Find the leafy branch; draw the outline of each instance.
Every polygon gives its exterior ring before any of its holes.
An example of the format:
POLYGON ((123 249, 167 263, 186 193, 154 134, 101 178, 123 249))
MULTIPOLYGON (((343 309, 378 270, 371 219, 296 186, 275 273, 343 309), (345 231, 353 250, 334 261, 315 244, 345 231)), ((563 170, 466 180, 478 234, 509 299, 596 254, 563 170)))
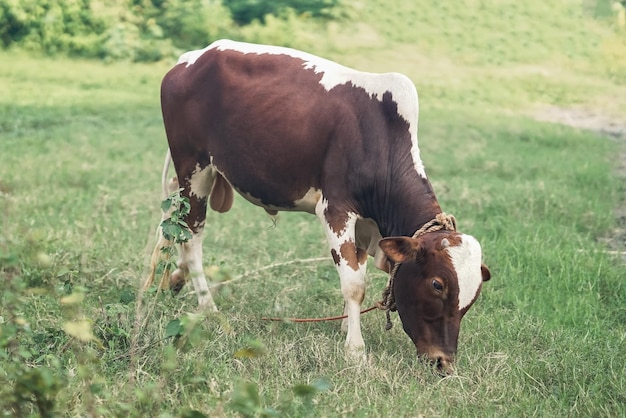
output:
POLYGON ((175 248, 173 243, 180 244, 187 242, 191 239, 192 235, 190 228, 184 219, 190 212, 191 207, 188 199, 179 193, 184 189, 180 188, 169 195, 161 204, 161 208, 165 213, 169 213, 170 216, 162 221, 160 226, 163 236, 169 244, 161 248, 160 250, 164 257, 157 265, 156 274, 167 276, 172 269, 175 268, 175 263, 171 259, 175 252, 175 248))
POLYGON ((162 230, 163 236, 168 240, 179 244, 189 241, 191 238, 191 231, 184 219, 190 212, 191 207, 190 206, 189 199, 181 195, 180 192, 184 189, 180 188, 173 193, 161 203, 161 209, 165 212, 171 211, 169 218, 163 220, 160 225, 162 230))

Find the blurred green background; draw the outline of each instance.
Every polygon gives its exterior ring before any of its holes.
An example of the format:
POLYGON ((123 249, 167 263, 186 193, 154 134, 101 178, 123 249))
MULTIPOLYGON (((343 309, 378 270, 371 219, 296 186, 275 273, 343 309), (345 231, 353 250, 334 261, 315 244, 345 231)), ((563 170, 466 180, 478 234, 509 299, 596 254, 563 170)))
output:
MULTIPOLYGON (((120 416, 143 417, 299 416, 402 417, 429 416, 626 416, 626 267, 622 255, 626 241, 626 27, 623 1, 509 0, 414 1, 348 0, 238 1, 184 0, 0 0, 0 416, 120 416), (364 365, 345 361, 339 324, 267 324, 258 319, 263 316, 312 317, 337 315, 343 310, 338 280, 318 221, 307 214, 281 213, 275 229, 265 213, 237 196, 233 209, 225 214, 208 213, 203 257, 221 315, 204 318, 189 287, 179 295, 140 290, 160 217, 160 175, 166 144, 159 107, 159 82, 181 52, 202 47, 221 37, 296 47, 363 71, 405 73, 415 82, 420 98, 420 147, 428 175, 444 210, 455 215, 462 231, 478 237, 493 277, 462 324, 456 374, 442 379, 416 360, 414 350, 399 323, 387 333, 380 311, 362 317, 368 360, 364 365)), ((378 300, 388 277, 369 265, 366 306, 378 300)))

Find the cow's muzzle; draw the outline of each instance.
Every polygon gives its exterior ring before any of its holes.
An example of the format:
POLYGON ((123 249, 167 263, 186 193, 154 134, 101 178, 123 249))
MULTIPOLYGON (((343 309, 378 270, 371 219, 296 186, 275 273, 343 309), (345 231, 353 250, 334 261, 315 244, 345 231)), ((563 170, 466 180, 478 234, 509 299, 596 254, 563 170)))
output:
POLYGON ((446 354, 442 351, 437 349, 432 349, 427 352, 420 357, 425 360, 434 367, 439 374, 443 376, 447 376, 453 374, 455 370, 454 367, 454 356, 452 355, 446 354))
POLYGON ((431 360, 436 367, 438 372, 443 376, 453 375, 454 371, 454 361, 450 358, 440 357, 435 360, 431 360))

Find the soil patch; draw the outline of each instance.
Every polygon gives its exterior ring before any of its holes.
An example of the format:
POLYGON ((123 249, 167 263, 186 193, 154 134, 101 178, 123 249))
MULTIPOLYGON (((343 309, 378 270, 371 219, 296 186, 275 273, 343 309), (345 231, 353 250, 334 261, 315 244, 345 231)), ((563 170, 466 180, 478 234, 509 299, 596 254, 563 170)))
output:
POLYGON ((538 112, 533 115, 535 119, 539 120, 567 125, 575 128, 593 131, 605 136, 608 136, 620 140, 626 141, 626 120, 621 120, 586 109, 582 108, 565 108, 554 106, 542 107, 538 112))
MULTIPOLYGON (((618 177, 626 181, 626 119, 618 119, 585 108, 566 108, 554 106, 540 108, 533 116, 537 120, 561 124, 580 129, 592 131, 620 142, 620 150, 616 172, 618 177)), ((610 250, 621 256, 626 263, 626 188, 623 188, 623 194, 620 205, 615 210, 615 215, 617 222, 617 228, 607 237, 599 237, 601 241, 606 243, 610 250)))

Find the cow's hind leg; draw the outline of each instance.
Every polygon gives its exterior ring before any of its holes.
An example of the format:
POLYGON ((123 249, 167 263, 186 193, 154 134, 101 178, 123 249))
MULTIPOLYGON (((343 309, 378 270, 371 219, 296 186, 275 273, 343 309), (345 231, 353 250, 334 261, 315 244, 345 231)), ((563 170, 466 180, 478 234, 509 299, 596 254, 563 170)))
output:
POLYGON ((333 208, 324 199, 320 199, 316 208, 316 213, 324 228, 329 244, 331 253, 340 278, 342 294, 344 298, 344 311, 347 316, 345 323, 347 330, 347 334, 345 343, 347 354, 352 357, 360 358, 364 357, 364 342, 361 331, 360 322, 360 312, 365 293, 365 277, 367 254, 364 250, 356 248, 355 239, 355 227, 358 215, 333 208))
POLYGON ((171 287, 180 289, 184 283, 186 276, 191 279, 201 308, 206 308, 217 311, 216 307, 211 295, 203 269, 202 256, 202 237, 206 215, 208 197, 216 175, 215 171, 211 165, 202 168, 198 165, 193 169, 184 174, 178 173, 183 196, 189 198, 190 211, 185 220, 192 231, 192 238, 179 246, 179 257, 178 268, 172 275, 171 287))
POLYGON ((184 276, 190 277, 195 290, 200 308, 206 308, 217 312, 217 308, 214 302, 203 270, 202 259, 202 228, 197 231, 192 233, 192 237, 188 242, 181 244, 179 251, 180 257, 178 265, 179 267, 172 275, 172 285, 174 286, 184 282, 184 276))

